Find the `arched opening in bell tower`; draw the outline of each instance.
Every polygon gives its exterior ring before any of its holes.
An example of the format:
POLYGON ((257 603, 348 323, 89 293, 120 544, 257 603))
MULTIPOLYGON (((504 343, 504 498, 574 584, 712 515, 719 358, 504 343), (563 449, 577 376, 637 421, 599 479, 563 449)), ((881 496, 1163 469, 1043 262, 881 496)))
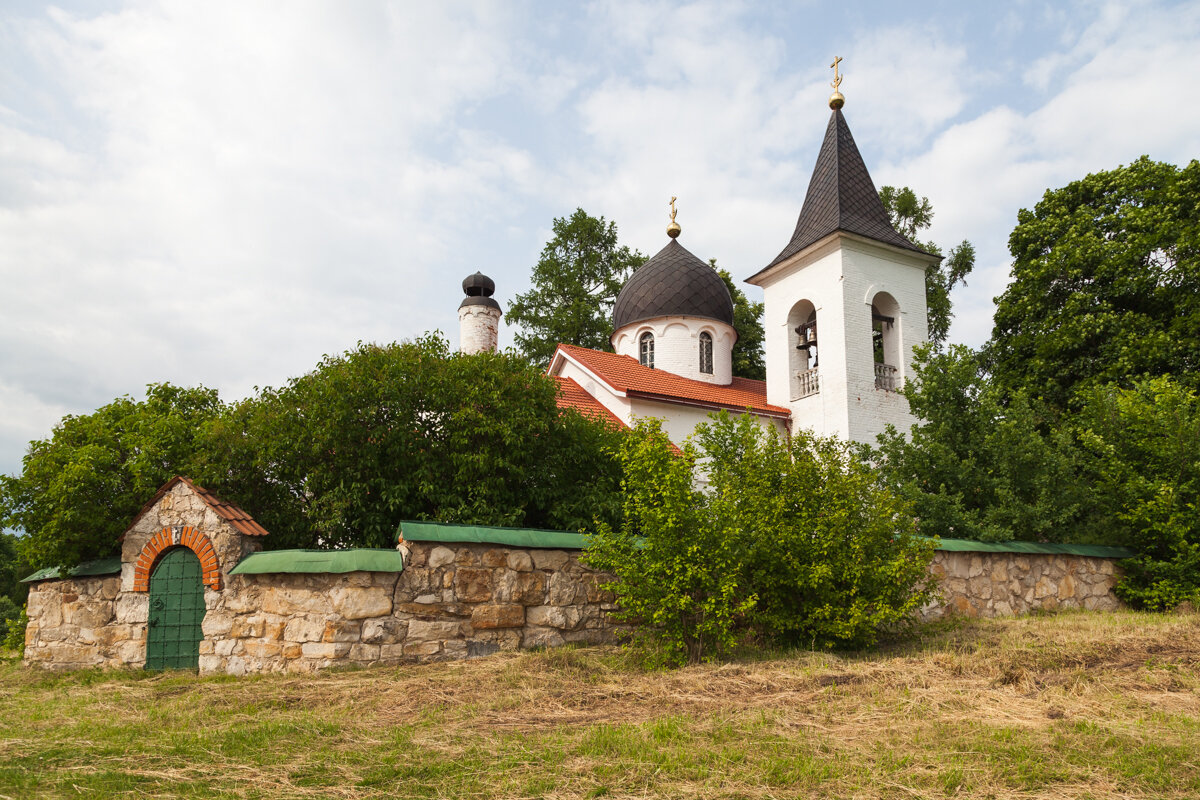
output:
POLYGON ((899 326, 900 316, 900 309, 896 300, 886 292, 879 292, 871 301, 871 331, 875 388, 887 391, 894 391, 900 387, 901 377, 899 369, 901 362, 899 326))
POLYGON ((789 364, 791 399, 796 400, 819 392, 820 388, 818 371, 819 361, 817 326, 817 314, 813 302, 806 300, 801 300, 794 305, 788 315, 789 364))

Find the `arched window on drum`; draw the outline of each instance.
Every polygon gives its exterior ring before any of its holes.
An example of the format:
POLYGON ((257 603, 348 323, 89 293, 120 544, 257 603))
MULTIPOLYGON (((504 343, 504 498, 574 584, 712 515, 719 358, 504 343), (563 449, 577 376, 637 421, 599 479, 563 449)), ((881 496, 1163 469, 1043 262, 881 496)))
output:
POLYGON ((640 336, 639 343, 639 362, 644 366, 654 368, 654 336, 652 332, 647 331, 640 336))
POLYGON ((699 335, 699 369, 702 374, 713 374, 713 340, 711 334, 707 332, 701 332, 699 335))

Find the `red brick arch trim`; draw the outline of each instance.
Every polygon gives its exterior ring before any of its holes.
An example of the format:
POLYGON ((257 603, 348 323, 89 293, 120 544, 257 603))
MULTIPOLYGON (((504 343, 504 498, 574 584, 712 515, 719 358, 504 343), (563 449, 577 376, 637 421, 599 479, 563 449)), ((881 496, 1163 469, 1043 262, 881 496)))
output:
POLYGON ((149 580, 152 567, 162 553, 173 546, 181 545, 189 548, 199 557, 202 568, 202 584, 214 590, 220 590, 221 580, 216 553, 208 536, 191 526, 165 527, 153 536, 146 544, 139 555, 134 567, 134 577, 133 592, 147 592, 149 588, 149 580))

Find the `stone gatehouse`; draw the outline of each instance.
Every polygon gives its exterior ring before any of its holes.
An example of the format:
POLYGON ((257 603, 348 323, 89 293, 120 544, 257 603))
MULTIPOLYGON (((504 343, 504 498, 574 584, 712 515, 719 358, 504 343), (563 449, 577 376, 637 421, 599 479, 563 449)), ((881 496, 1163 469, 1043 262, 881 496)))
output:
MULTIPOLYGON (((82 565, 65 575, 47 569, 30 576, 25 661, 49 667, 198 668, 201 673, 305 672, 337 665, 371 665, 473 657, 510 649, 615 641, 622 626, 610 619, 614 598, 601 587, 607 577, 579 563, 585 537, 573 533, 403 522, 397 550, 261 551, 266 531, 245 512, 180 476, 166 483, 136 516, 121 540, 121 557, 82 565)), ((930 567, 942 588, 942 598, 922 611, 924 619, 950 614, 987 616, 1066 608, 1109 609, 1121 605, 1111 591, 1117 579, 1116 549, 1024 544, 996 545, 945 540, 930 567)))

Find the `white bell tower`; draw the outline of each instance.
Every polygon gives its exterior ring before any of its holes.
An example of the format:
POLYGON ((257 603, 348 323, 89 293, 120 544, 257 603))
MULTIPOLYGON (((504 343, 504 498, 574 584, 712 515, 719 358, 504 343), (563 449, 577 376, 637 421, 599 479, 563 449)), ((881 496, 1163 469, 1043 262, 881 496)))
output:
POLYGON ((768 402, 791 409, 793 430, 808 429, 820 435, 871 443, 890 423, 905 433, 915 421, 905 397, 898 392, 912 375, 913 346, 927 340, 925 269, 941 260, 909 242, 893 228, 843 116, 835 62, 835 92, 830 101, 832 114, 792 239, 772 263, 746 281, 764 288, 764 328, 768 402))

